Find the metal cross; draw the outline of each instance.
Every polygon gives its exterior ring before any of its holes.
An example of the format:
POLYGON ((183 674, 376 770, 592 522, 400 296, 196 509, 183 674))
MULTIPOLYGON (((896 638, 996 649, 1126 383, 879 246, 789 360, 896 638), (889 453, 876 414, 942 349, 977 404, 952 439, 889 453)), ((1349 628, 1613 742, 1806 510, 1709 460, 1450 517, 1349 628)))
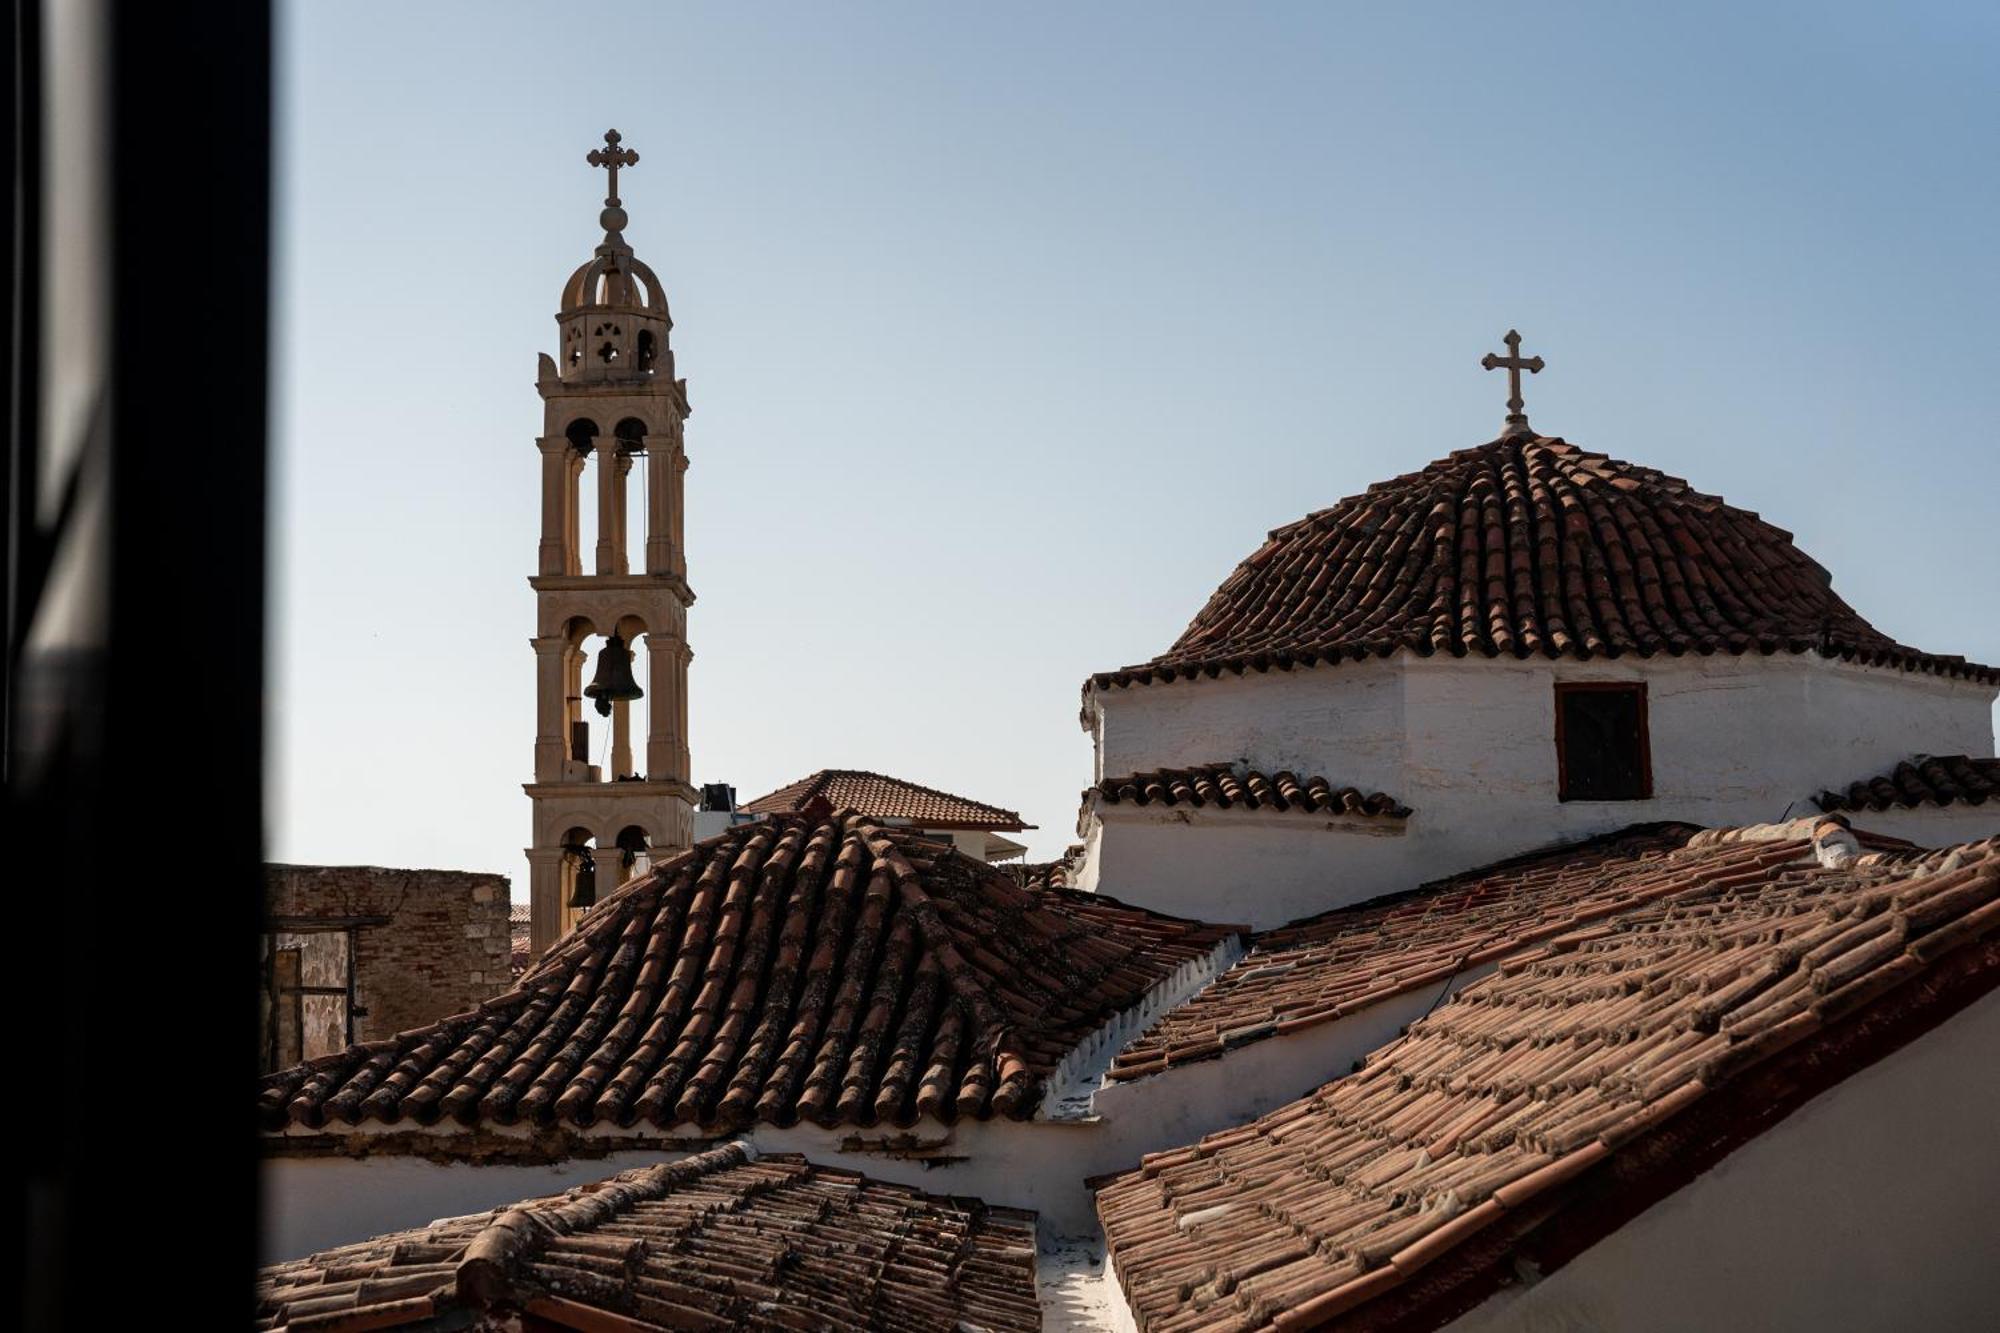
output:
POLYGON ((609 207, 620 207, 617 184, 619 168, 634 165, 639 161, 639 155, 636 151, 620 148, 621 136, 614 128, 605 132, 606 149, 592 149, 587 155, 587 162, 594 167, 605 167, 609 172, 608 193, 605 203, 609 207))
POLYGON ((1521 337, 1517 331, 1511 330, 1502 339, 1509 349, 1509 355, 1504 357, 1489 353, 1482 358, 1482 366, 1487 369, 1506 368, 1509 373, 1510 396, 1507 402, 1509 414, 1506 419, 1511 433, 1527 430, 1527 422, 1521 390, 1521 370, 1536 374, 1546 365, 1540 356, 1525 358, 1519 356, 1521 337))

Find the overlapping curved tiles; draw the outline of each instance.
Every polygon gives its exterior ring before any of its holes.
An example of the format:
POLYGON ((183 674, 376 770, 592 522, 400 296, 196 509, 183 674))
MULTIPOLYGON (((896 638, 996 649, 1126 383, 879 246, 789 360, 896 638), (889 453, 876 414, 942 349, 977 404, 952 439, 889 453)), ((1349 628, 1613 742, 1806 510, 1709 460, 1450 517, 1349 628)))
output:
POLYGON ((1353 786, 1336 786, 1324 776, 1314 775, 1301 779, 1287 770, 1269 774, 1222 763, 1158 770, 1105 779, 1083 793, 1087 800, 1094 792, 1107 804, 1203 807, 1404 819, 1412 812, 1387 794, 1365 793, 1353 786))
POLYGON ((851 810, 877 820, 908 820, 916 827, 985 829, 1006 832, 1029 828, 1018 813, 882 774, 863 770, 827 769, 816 772, 743 805, 745 811, 758 814, 800 813, 819 800, 832 810, 851 810))
POLYGON ((1986 989, 2000 979, 2000 839, 1937 852, 1873 852, 1834 870, 1805 855, 1754 870, 1703 858, 1682 863, 1683 889, 1548 942, 1456 995, 1352 1074, 1248 1124, 1151 1157, 1098 1193, 1110 1254, 1141 1327, 1152 1333, 1311 1326, 1366 1305, 1526 1202, 1559 1207, 1558 1186, 1830 1024, 1906 997, 1918 1004, 1935 992, 1927 979, 1956 960, 1986 989))
MULTIPOLYGON (((1405 893, 1333 910, 1257 935, 1245 957, 1192 999, 1167 1013, 1119 1054, 1108 1075, 1116 1080, 1137 1078, 1221 1054, 1228 1048, 1330 1022, 1420 987, 1441 988, 1460 973, 1682 884, 1676 855, 1696 832, 1692 825, 1646 826, 1485 867, 1405 893)), ((1754 866, 1769 858, 1794 856, 1797 850, 1747 847, 1693 853, 1693 857, 1754 866)))
POLYGON ((1789 533, 1661 472, 1591 453, 1551 437, 1516 437, 1458 452, 1279 529, 1231 574, 1168 650, 1149 662, 1093 677, 1099 688, 1232 672, 1314 666, 1408 650, 1424 655, 1596 658, 1626 655, 1805 652, 1999 682, 1995 669, 1906 647, 1881 634, 1833 592, 1829 573, 1795 546, 1789 533))
POLYGON ((1081 844, 1069 848, 1062 858, 1045 862, 1017 862, 1006 864, 1005 869, 1026 887, 1036 890, 1065 889, 1070 887, 1081 857, 1081 844))
POLYGON ((435 1024, 279 1071, 262 1080, 257 1104, 266 1127, 383 1124, 694 1126, 723 1131, 753 1122, 869 1125, 1033 1114, 1047 1074, 1080 1039, 1233 932, 1112 903, 1026 889, 1010 875, 907 830, 887 829, 852 814, 817 820, 784 815, 734 829, 664 863, 610 896, 505 995, 435 1024))
POLYGON ((528 1317, 535 1327, 712 1329, 955 1330, 970 1328, 1026 1333, 1041 1327, 1035 1289, 1033 1215, 944 1198, 786 1156, 751 1157, 737 1144, 675 1162, 634 1170, 558 1195, 392 1234, 265 1268, 257 1285, 257 1328, 464 1328, 481 1318, 528 1317))
POLYGON ((1824 791, 1816 798, 1820 809, 1830 811, 1913 809, 1925 806, 1981 805, 1990 800, 2000 800, 2000 758, 1976 758, 1962 755, 1923 756, 1898 764, 1890 773, 1854 783, 1842 791, 1824 791))

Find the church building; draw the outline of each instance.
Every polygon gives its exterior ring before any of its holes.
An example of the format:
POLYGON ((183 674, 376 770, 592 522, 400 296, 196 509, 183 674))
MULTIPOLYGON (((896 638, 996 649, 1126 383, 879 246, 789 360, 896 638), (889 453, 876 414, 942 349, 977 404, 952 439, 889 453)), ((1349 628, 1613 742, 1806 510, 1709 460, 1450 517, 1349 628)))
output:
MULTIPOLYGON (((1162 911, 1266 927, 1555 842, 1581 839, 1639 822, 1758 823, 1813 811, 1813 798, 1930 756, 1991 756, 2000 672, 1901 644, 1878 631, 1834 591, 1831 576, 1780 528, 1678 478, 1533 432, 1523 411, 1519 373, 1542 368, 1508 333, 1509 355, 1485 358, 1514 381, 1503 433, 1277 529, 1232 572, 1167 651, 1145 663, 1093 675, 1084 687, 1081 720, 1094 745, 1094 772, 1078 818, 1085 849, 1071 882, 1162 911)), ((1939 842, 2000 831, 1999 803, 1935 822, 1939 842)))
MULTIPOLYGON (((1165 654, 1087 681, 1081 717, 1096 749, 1074 851, 1059 864, 1009 865, 1019 814, 865 770, 823 770, 695 829, 686 724, 688 586, 681 539, 686 382, 675 377, 665 294, 625 240, 617 171, 638 161, 612 132, 588 160, 610 172, 602 244, 562 290, 557 357, 542 357, 543 451, 529 956, 508 988, 272 1070, 255 1087, 266 1202, 257 1326, 269 1329, 724 1329, 1395 1330, 1972 1328, 1992 1320, 1992 1121, 2000 1090, 2000 761, 1990 756, 1999 670, 1895 643, 1852 610, 1786 532, 1676 478, 1529 429, 1519 378, 1542 367, 1508 334, 1509 411, 1502 434, 1279 529, 1229 577, 1165 654), (594 470, 594 536, 578 500, 594 470)), ((172 1087, 125 1087, 107 1064, 98 1096, 140 1119, 172 1087)))

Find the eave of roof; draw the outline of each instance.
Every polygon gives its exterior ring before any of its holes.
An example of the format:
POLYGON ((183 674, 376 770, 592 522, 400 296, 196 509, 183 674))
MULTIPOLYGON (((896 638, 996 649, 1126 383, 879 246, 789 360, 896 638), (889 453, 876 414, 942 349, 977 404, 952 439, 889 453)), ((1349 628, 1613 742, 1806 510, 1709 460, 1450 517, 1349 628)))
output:
POLYGON ((1107 805, 1207 807, 1402 820, 1412 814, 1409 808, 1382 792, 1365 793, 1355 786, 1338 786, 1321 774, 1300 778, 1287 770, 1269 774, 1223 762, 1182 768, 1156 770, 1104 779, 1083 791, 1086 803, 1094 796, 1107 805))

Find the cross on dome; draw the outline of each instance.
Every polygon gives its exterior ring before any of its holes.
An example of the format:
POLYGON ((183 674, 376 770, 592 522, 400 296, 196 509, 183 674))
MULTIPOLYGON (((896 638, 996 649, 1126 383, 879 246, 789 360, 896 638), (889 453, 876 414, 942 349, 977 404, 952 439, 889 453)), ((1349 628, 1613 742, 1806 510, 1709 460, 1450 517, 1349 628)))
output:
POLYGON ((1503 339, 1509 350, 1509 355, 1503 357, 1489 352, 1482 358, 1481 365, 1486 369, 1506 368, 1509 373, 1510 394, 1507 404, 1509 411, 1503 436, 1530 434, 1521 391, 1521 370, 1537 374, 1546 364, 1540 356, 1523 358, 1519 355, 1522 338, 1517 331, 1510 330, 1503 339))

